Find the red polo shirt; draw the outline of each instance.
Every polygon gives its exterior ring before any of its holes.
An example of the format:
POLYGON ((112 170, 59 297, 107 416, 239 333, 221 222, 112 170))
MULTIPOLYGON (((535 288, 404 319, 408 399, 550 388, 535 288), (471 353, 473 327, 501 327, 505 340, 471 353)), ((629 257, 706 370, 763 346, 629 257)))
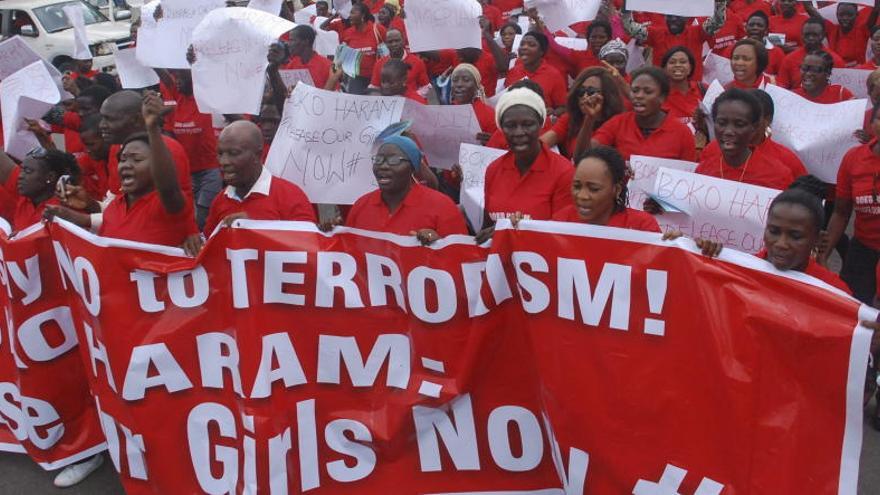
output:
POLYGON ((827 104, 832 104, 853 99, 854 97, 853 93, 849 90, 839 85, 827 85, 824 91, 815 97, 809 96, 802 87, 796 88, 793 92, 814 103, 827 104))
POLYGON ((790 168, 768 155, 753 152, 748 161, 740 167, 731 167, 720 154, 715 156, 704 157, 699 164, 695 173, 742 183, 780 190, 786 190, 794 179, 790 168))
POLYGON ((194 95, 185 95, 173 89, 170 93, 172 99, 177 103, 171 118, 172 124, 171 131, 174 137, 183 147, 189 161, 190 173, 198 172, 219 167, 217 156, 217 138, 214 132, 212 115, 199 112, 194 95))
MULTIPOLYGON (((163 139, 170 152, 175 164, 178 174, 179 185, 186 195, 192 198, 192 180, 190 174, 190 168, 189 159, 185 149, 178 141, 171 137, 163 135, 163 139)), ((120 184, 118 172, 118 156, 121 149, 121 145, 111 145, 108 158, 108 185, 109 191, 117 195, 120 195, 120 184)))
POLYGON ((528 71, 519 60, 509 72, 505 80, 505 88, 520 80, 528 78, 541 86, 544 93, 544 99, 548 109, 563 107, 566 105, 567 95, 567 84, 565 79, 561 73, 544 61, 541 62, 537 69, 533 72, 528 71))
POLYGON ((719 30, 714 33, 708 41, 710 48, 717 53, 721 53, 734 45, 737 40, 744 38, 747 34, 745 30, 745 20, 738 15, 734 10, 728 7, 726 14, 726 19, 724 24, 719 30))
POLYGON ((191 201, 187 201, 182 211, 175 214, 169 214, 162 205, 158 192, 154 190, 137 201, 129 209, 124 195, 117 196, 107 207, 103 213, 103 219, 99 235, 108 237, 175 247, 181 245, 188 235, 197 232, 191 201))
MULTIPOLYGON (((626 229, 660 233, 661 230, 657 221, 652 215, 642 211, 626 208, 625 210, 613 213, 605 227, 614 227, 626 229)), ((552 219, 556 221, 583 223, 574 204, 570 204, 555 214, 552 219)))
POLYGON ((288 181, 274 177, 265 167, 255 184, 244 198, 238 198, 233 187, 229 186, 214 198, 206 221, 204 231, 206 235, 210 235, 221 221, 231 214, 243 212, 247 214, 248 218, 258 220, 279 220, 316 222, 316 218, 309 199, 299 187, 288 181))
POLYGON ((613 117, 600 127, 593 135, 593 139, 603 145, 615 147, 628 161, 631 155, 644 155, 689 161, 695 161, 696 157, 695 143, 693 134, 688 127, 674 118, 667 116, 659 128, 655 129, 649 136, 645 137, 637 124, 635 112, 626 112, 613 117))
MULTIPOLYGON (((407 88, 413 91, 430 84, 425 64, 417 55, 410 53, 405 53, 402 61, 410 66, 407 75, 407 88)), ((381 57, 376 63, 373 69, 371 85, 379 87, 381 83, 381 72, 384 66, 391 57, 381 57)))
POLYGON ((281 67, 282 70, 296 70, 307 69, 313 81, 316 88, 320 89, 324 89, 329 78, 332 62, 325 57, 317 53, 314 53, 307 63, 303 63, 301 58, 297 56, 291 57, 286 64, 281 67))
POLYGON ((472 104, 473 109, 482 132, 493 134, 497 129, 497 125, 495 119, 495 109, 479 99, 476 99, 472 104))
POLYGON ((852 148, 843 158, 837 177, 836 198, 852 201, 855 214, 855 238, 872 249, 880 250, 880 188, 880 158, 873 153, 872 148, 877 142, 875 138, 870 143, 852 148))
POLYGON ((29 198, 22 196, 18 196, 12 223, 13 231, 18 232, 42 220, 42 215, 47 205, 60 205, 60 201, 57 197, 53 196, 39 204, 35 205, 29 198))
POLYGON ((108 168, 106 160, 95 160, 87 153, 82 152, 75 155, 76 159, 81 171, 81 179, 82 185, 88 194, 97 201, 101 201, 106 197, 108 190, 108 168))
POLYGON ((843 58, 846 64, 851 67, 864 63, 868 44, 870 37, 870 33, 867 21, 872 9, 870 8, 864 8, 859 11, 854 26, 848 33, 844 33, 840 26, 827 20, 825 22, 827 40, 830 48, 843 58))
MULTIPOLYGON (((777 85, 790 89, 800 87, 801 81, 801 70, 800 68, 807 53, 805 49, 801 47, 787 55, 783 61, 779 72, 777 76, 777 85)), ((829 50, 825 50, 832 56, 835 68, 844 68, 845 64, 842 58, 834 52, 829 50)))
POLYGON ((703 95, 699 84, 695 82, 690 82, 688 88, 687 92, 682 92, 675 88, 671 88, 666 100, 663 105, 663 110, 667 112, 668 116, 679 120, 684 123, 690 122, 693 118, 696 109, 702 101, 703 95))
POLYGON ((492 162, 487 169, 484 182, 485 209, 492 220, 506 218, 518 212, 534 220, 549 220, 558 211, 571 204, 571 188, 574 166, 569 160, 550 150, 542 144, 542 150, 528 171, 522 176, 515 164, 514 154, 509 152, 492 162))
POLYGON ((747 20, 750 15, 756 11, 760 11, 764 13, 769 17, 772 15, 770 3, 764 0, 734 0, 729 3, 729 8, 736 12, 742 19, 747 20))
POLYGON ((354 228, 405 235, 423 229, 432 229, 443 237, 456 234, 466 235, 468 231, 462 214, 458 207, 445 195, 419 184, 413 184, 403 201, 394 212, 390 212, 387 206, 382 199, 380 190, 375 190, 364 195, 355 202, 347 216, 346 225, 354 228))
POLYGON ((366 77, 371 77, 376 60, 378 45, 384 41, 386 32, 384 26, 373 22, 367 22, 362 27, 361 31, 352 26, 344 29, 340 36, 340 42, 345 43, 350 47, 361 52, 362 56, 359 76, 366 77))
MULTIPOLYGON (((456 51, 451 49, 445 49, 434 52, 436 58, 435 60, 427 59, 424 60, 428 73, 431 78, 440 76, 448 69, 459 63, 456 51)), ((485 87, 486 81, 484 78, 483 81, 485 87)), ((482 70, 480 75, 483 76, 482 70)))
POLYGON ((698 81, 702 79, 703 64, 702 47, 704 42, 708 42, 710 38, 699 24, 688 23, 682 33, 675 35, 670 33, 665 22, 651 24, 648 28, 648 37, 645 44, 653 48, 653 64, 658 67, 662 66, 662 58, 669 49, 676 46, 685 46, 693 53, 696 59, 696 65, 692 79, 698 81))
MULTIPOLYGON (((850 295, 852 295, 852 291, 842 280, 838 275, 823 267, 817 263, 814 259, 810 258, 806 267, 803 273, 809 275, 850 295)), ((766 260, 768 256, 766 248, 760 251, 756 256, 759 258, 766 260)))
MULTIPOLYGON (((778 161, 789 169, 795 179, 808 173, 802 161, 794 152, 770 138, 766 138, 763 142, 755 147, 753 151, 758 157, 767 156, 778 161)), ((701 155, 702 160, 717 159, 722 155, 717 141, 713 140, 706 146, 701 155)))
POLYGON ((803 24, 809 19, 809 15, 797 13, 790 18, 786 18, 781 15, 770 16, 770 33, 785 34, 785 40, 786 44, 792 43, 796 43, 799 48, 802 44, 802 39, 801 35, 803 24))

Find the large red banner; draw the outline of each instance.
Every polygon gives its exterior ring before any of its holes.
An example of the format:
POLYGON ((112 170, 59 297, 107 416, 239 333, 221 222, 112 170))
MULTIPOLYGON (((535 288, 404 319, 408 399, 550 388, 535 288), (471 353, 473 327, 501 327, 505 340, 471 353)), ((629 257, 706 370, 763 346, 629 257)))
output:
POLYGON ((0 303, 2 310, 0 337, 0 451, 27 453, 46 470, 61 468, 104 450, 105 444, 81 360, 76 350, 78 344, 73 313, 67 303, 69 297, 63 285, 47 230, 37 227, 21 234, 17 240, 9 241, 5 234, 0 235, 0 303))
POLYGON ((651 234, 565 224, 523 222, 517 230, 499 228, 490 248, 477 247, 469 237, 450 238, 424 248, 410 238, 348 230, 326 235, 305 224, 247 221, 219 232, 195 261, 175 250, 99 238, 63 224, 50 225, 52 246, 73 314, 82 358, 111 456, 129 493, 248 493, 471 494, 484 493, 686 495, 766 493, 855 493, 861 436, 861 397, 870 333, 856 324, 859 319, 877 316, 847 297, 802 274, 780 274, 756 258, 730 251, 717 260, 703 258, 685 238, 670 244, 651 234))

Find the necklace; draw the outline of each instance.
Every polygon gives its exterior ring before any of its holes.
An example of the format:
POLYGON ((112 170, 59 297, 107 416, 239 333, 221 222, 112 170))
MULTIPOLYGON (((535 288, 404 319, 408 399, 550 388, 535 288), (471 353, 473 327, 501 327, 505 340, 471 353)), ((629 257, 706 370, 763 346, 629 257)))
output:
MULTIPOLYGON (((742 172, 738 182, 743 182, 744 177, 753 155, 751 151, 749 151, 749 155, 742 169, 742 172)), ((725 179, 724 174, 724 170, 723 166, 724 162, 723 154, 719 159, 719 166, 720 178, 725 179)))

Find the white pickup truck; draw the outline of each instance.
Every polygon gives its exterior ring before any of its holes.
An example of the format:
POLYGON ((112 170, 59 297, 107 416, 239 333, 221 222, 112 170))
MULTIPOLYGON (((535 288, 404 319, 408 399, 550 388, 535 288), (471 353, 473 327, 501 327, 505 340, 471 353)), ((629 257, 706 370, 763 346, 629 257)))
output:
POLYGON ((93 6, 81 0, 0 0, 0 39, 18 35, 35 51, 43 58, 57 67, 71 60, 74 52, 74 32, 62 9, 68 5, 79 5, 83 10, 87 34, 93 58, 93 67, 97 70, 111 71, 115 66, 114 53, 116 47, 123 48, 131 45, 130 28, 127 22, 112 22, 93 6))

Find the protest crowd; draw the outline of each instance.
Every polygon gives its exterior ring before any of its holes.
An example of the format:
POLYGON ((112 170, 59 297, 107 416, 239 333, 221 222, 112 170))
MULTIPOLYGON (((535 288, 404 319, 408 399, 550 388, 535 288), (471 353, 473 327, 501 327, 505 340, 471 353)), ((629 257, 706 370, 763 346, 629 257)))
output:
MULTIPOLYGON (((382 0, 257 2, 197 1, 202 22, 185 28, 192 40, 161 39, 163 23, 177 22, 170 0, 156 0, 135 10, 131 26, 131 46, 119 49, 115 70, 94 69, 91 59, 75 59, 52 71, 40 63, 1 73, 4 151, 0 153, 0 212, 11 238, 57 218, 103 237, 182 248, 189 257, 198 257, 211 237, 243 220, 309 221, 327 235, 343 227, 415 237, 425 247, 453 235, 472 236, 476 245, 492 241, 497 222, 555 221, 658 233, 664 242, 693 242, 705 258, 733 249, 748 252, 782 272, 802 272, 874 308, 880 304, 880 20, 874 2, 803 2, 792 0, 524 0, 382 0), (749 243, 731 233, 736 228, 714 229, 693 201, 704 185, 768 199, 749 243), (37 98, 26 88, 46 85, 58 98, 44 98, 36 113, 25 104, 37 98), (692 189, 688 195, 663 190, 667 172, 692 189)), ((876 407, 878 339, 864 379, 864 412, 880 430, 880 408, 876 407)), ((54 484, 71 487, 99 467, 103 453, 63 468, 54 484)))

